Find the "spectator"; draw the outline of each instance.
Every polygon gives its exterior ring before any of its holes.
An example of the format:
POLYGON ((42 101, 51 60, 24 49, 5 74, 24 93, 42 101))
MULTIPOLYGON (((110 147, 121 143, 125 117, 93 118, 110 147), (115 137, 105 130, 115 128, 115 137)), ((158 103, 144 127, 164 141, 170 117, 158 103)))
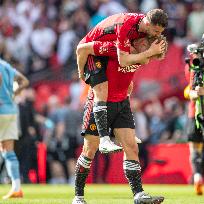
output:
POLYGON ((18 105, 19 107, 19 111, 20 133, 20 138, 16 146, 20 164, 20 168, 23 180, 23 183, 29 183, 31 182, 28 176, 29 176, 29 169, 33 169, 37 172, 38 172, 37 163, 37 143, 42 140, 42 138, 40 134, 40 131, 39 126, 35 119, 36 115, 36 113, 34 109, 35 93, 33 89, 29 88, 29 89, 25 90, 19 98, 20 100, 18 105))
POLYGON ((50 183, 65 183, 68 181, 69 184, 73 184, 74 180, 74 176, 76 160, 75 152, 77 147, 77 135, 81 134, 79 133, 81 117, 80 113, 77 111, 72 109, 70 105, 72 99, 68 98, 65 103, 65 105, 58 108, 57 111, 52 112, 52 119, 55 123, 55 129, 54 133, 48 141, 47 143, 48 147, 48 160, 50 172, 51 176, 50 183))
POLYGON ((159 143, 159 141, 161 138, 164 131, 166 127, 166 125, 164 119, 163 109, 161 104, 160 103, 158 99, 156 99, 151 103, 145 106, 145 111, 147 115, 149 121, 150 133, 150 143, 155 144, 159 143))
POLYGON ((7 57, 9 55, 11 56, 8 58, 13 58, 18 61, 22 64, 25 64, 27 58, 29 53, 29 48, 28 43, 23 35, 21 30, 19 26, 14 26, 13 29, 13 33, 10 37, 6 38, 5 45, 6 53, 7 57))
POLYGON ((127 10, 120 2, 113 0, 101 0, 101 4, 98 10, 98 13, 102 16, 107 16, 105 17, 118 13, 122 13, 127 12, 127 10))
POLYGON ((183 136, 185 123, 185 119, 183 122, 182 116, 184 115, 184 110, 181 104, 180 103, 179 99, 175 97, 173 97, 166 99, 164 102, 164 112, 166 116, 165 120, 166 126, 166 127, 161 139, 160 138, 160 142, 165 143, 175 143, 183 140, 184 142, 183 136))
POLYGON ((56 34, 52 29, 47 26, 46 27, 46 23, 42 21, 38 21, 35 25, 36 26, 31 35, 30 41, 32 49, 39 57, 46 59, 50 57, 53 51, 54 46, 56 42, 56 34))
POLYGON ((74 53, 73 47, 74 49, 74 43, 76 40, 76 36, 75 32, 72 28, 71 21, 67 18, 63 18, 60 23, 59 26, 59 33, 60 31, 58 46, 57 50, 58 54, 59 61, 62 65, 66 65, 68 61, 72 55, 73 51, 74 53))
POLYGON ((82 85, 79 80, 78 78, 78 74, 75 72, 73 72, 72 75, 72 82, 70 86, 70 96, 72 99, 71 105, 75 110, 79 108, 80 106, 80 98, 82 90, 82 85))
POLYGON ((157 0, 143 0, 140 5, 140 9, 143 13, 147 13, 149 11, 153 9, 158 8, 158 5, 157 0))
POLYGON ((65 129, 64 134, 67 139, 68 137, 69 145, 69 146, 67 154, 67 167, 69 175, 69 178, 68 183, 73 184, 74 184, 75 179, 75 175, 76 155, 76 150, 78 146, 79 140, 80 134, 81 128, 82 114, 79 110, 73 109, 71 105, 72 103, 71 97, 70 97, 65 100, 64 113, 65 113, 64 118, 64 123, 65 129))
POLYGON ((204 26, 203 28, 204 20, 204 10, 203 1, 201 0, 195 0, 193 3, 193 9, 191 13, 189 14, 188 19, 188 34, 187 34, 189 39, 194 42, 199 41, 202 36, 202 35, 204 32, 204 26))
POLYGON ((138 13, 139 13, 139 1, 137 0, 125 0, 124 3, 125 7, 126 7, 128 12, 133 13, 133 12, 138 13))

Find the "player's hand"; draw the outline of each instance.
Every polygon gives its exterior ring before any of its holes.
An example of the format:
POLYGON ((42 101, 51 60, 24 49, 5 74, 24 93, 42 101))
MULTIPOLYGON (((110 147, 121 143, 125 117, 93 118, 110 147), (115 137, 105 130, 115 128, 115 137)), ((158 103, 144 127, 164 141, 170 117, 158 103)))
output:
POLYGON ((19 88, 15 90, 14 93, 14 98, 19 95, 20 95, 22 91, 23 90, 19 88))
POLYGON ((153 57, 153 55, 156 55, 161 54, 165 52, 166 48, 166 44, 164 40, 163 40, 159 42, 157 41, 159 40, 155 40, 151 45, 149 49, 151 52, 153 57))
POLYGON ((12 97, 12 98, 16 103, 20 103, 18 102, 21 101, 21 96, 22 90, 17 91, 19 90, 15 91, 12 97))
POLYGON ((196 86, 195 90, 197 91, 197 95, 200 96, 204 96, 204 87, 202 87, 196 86))

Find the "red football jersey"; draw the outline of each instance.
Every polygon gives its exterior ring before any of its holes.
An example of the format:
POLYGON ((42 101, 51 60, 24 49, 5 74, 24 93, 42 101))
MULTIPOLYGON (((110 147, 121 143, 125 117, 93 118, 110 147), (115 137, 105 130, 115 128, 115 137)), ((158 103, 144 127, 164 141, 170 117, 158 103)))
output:
POLYGON ((112 102, 119 102, 124 100, 127 98, 128 88, 133 78, 135 71, 141 66, 139 65, 132 65, 124 67, 120 67, 118 60, 116 56, 116 49, 114 49, 115 45, 114 42, 96 42, 95 41, 93 49, 94 48, 95 55, 100 56, 109 56, 109 58, 106 73, 108 80, 108 97, 107 101, 112 102))
POLYGON ((82 39, 80 43, 83 43, 95 41, 102 41, 100 42, 109 41, 115 41, 116 43, 117 48, 121 50, 121 51, 130 52, 130 48, 132 40, 142 37, 146 36, 146 34, 144 33, 140 33, 138 30, 138 26, 141 21, 145 16, 144 14, 130 13, 119 13, 121 14, 116 14, 106 18, 98 24, 82 39))
POLYGON ((134 74, 137 69, 138 69, 140 65, 133 65, 125 67, 120 67, 119 63, 117 59, 118 58, 110 58, 108 64, 106 74, 107 74, 108 82, 108 97, 107 101, 112 102, 119 102, 125 100, 127 97, 128 92, 128 88, 130 84, 133 79, 134 74))

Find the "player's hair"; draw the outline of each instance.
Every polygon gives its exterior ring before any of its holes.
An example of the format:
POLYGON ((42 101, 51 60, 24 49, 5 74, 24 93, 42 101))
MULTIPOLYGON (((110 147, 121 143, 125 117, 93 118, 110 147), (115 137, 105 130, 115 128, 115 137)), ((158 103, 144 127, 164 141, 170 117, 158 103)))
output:
POLYGON ((149 11, 146 15, 146 16, 151 24, 154 25, 158 25, 164 27, 162 28, 166 28, 168 25, 168 15, 161 9, 153 9, 149 11))

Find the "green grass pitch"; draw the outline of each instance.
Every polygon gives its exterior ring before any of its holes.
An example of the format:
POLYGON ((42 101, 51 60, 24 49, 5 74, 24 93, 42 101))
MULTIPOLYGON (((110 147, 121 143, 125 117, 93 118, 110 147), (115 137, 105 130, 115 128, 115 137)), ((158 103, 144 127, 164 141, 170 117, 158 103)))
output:
MULTIPOLYGON (((71 204, 72 199, 74 195, 74 188, 67 185, 24 185, 23 190, 25 195, 23 199, 14 199, 6 201, 0 200, 0 204, 71 204)), ((86 193, 85 197, 88 204, 133 204, 132 196, 128 185, 113 185, 110 184, 106 185, 87 185, 85 192, 86 193)), ((165 198, 164 204, 204 204, 204 196, 196 196, 194 193, 193 186, 187 185, 145 185, 144 187, 145 191, 153 195, 163 195, 165 198)), ((0 196, 4 195, 8 191, 10 186, 6 185, 0 185, 0 196)))

